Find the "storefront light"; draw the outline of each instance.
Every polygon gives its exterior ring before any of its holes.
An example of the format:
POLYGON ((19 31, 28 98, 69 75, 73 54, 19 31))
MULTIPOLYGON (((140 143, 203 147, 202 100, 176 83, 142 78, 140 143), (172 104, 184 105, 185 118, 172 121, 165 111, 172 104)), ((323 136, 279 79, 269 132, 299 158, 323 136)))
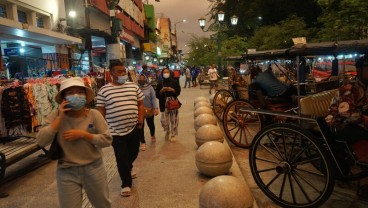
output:
POLYGON ((20 48, 20 53, 24 53, 25 51, 25 49, 24 48, 20 48))
POLYGON ((22 41, 21 46, 24 47, 25 45, 24 41, 23 43, 22 41))
POLYGON ((160 59, 160 63, 163 63, 163 59, 160 59))
POLYGON ((151 58, 148 56, 146 56, 145 59, 148 60, 151 58))
POLYGON ((157 62, 157 58, 154 58, 154 62, 157 62))

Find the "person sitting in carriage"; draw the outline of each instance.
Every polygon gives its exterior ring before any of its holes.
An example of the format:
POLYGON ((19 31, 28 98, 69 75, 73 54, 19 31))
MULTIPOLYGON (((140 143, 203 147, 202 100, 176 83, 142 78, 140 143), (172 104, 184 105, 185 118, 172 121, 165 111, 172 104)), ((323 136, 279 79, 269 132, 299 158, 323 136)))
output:
POLYGON ((252 68, 251 73, 252 84, 251 85, 251 91, 255 91, 256 96, 260 104, 261 108, 267 109, 266 102, 264 98, 265 95, 271 97, 276 97, 287 102, 295 102, 297 93, 297 90, 295 86, 291 84, 287 84, 280 81, 273 73, 271 65, 268 65, 267 69, 263 73, 258 65, 252 68))
POLYGON ((347 141, 348 144, 352 144, 361 139, 368 139, 368 66, 368 54, 359 58, 356 63, 356 67, 357 75, 355 79, 347 81, 346 83, 339 88, 338 92, 331 102, 328 115, 325 117, 325 121, 338 136, 347 141))
POLYGON ((248 83, 247 79, 248 75, 248 70, 246 69, 240 69, 238 70, 231 66, 229 66, 228 69, 228 75, 229 79, 228 81, 229 87, 230 87, 234 90, 235 94, 235 99, 248 99, 248 93, 247 89, 248 83))

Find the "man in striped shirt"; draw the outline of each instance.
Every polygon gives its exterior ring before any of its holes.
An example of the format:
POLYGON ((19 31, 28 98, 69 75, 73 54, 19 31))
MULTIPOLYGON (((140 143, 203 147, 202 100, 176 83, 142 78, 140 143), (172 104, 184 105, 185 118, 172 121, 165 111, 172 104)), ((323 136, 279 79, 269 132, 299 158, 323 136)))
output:
POLYGON ((121 196, 130 196, 132 183, 132 169, 134 160, 137 158, 140 144, 140 137, 142 137, 144 133, 142 126, 144 117, 143 94, 140 89, 135 83, 126 81, 128 78, 126 69, 121 61, 114 61, 110 63, 110 71, 113 81, 100 89, 97 96, 97 108, 106 119, 109 126, 109 129, 113 137, 113 141, 112 145, 114 149, 118 171, 122 182, 121 189, 121 196))

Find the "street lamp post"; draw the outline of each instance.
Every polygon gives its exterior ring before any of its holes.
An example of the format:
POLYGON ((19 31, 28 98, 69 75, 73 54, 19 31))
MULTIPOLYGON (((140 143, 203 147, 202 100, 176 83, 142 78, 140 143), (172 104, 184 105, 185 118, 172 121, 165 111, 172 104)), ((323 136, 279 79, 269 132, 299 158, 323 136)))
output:
POLYGON ((185 23, 186 21, 186 19, 184 19, 182 20, 174 23, 175 38, 176 40, 176 54, 179 61, 179 66, 181 63, 181 59, 178 52, 179 51, 178 47, 179 49, 178 42, 178 38, 177 34, 176 25, 180 23, 185 23))
MULTIPOLYGON (((217 46, 218 44, 217 53, 218 71, 220 76, 222 77, 222 34, 223 30, 222 29, 222 24, 224 20, 225 14, 223 11, 219 11, 217 15, 218 19, 217 36, 217 46)), ((211 31, 210 28, 216 23, 211 24, 207 29, 208 30, 203 29, 205 28, 206 20, 205 18, 200 18, 198 21, 202 31, 206 32, 211 31)), ((231 18, 231 25, 235 26, 236 24, 237 26, 238 17, 234 15, 231 18)))

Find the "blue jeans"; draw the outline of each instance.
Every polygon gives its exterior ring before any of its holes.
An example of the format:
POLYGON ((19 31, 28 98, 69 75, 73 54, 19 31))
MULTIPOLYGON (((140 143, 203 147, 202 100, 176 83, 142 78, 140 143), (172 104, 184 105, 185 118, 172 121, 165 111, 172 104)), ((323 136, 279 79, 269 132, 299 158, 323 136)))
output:
POLYGON ((82 166, 73 166, 66 168, 57 167, 57 181, 59 200, 59 204, 60 208, 82 208, 82 189, 84 189, 86 193, 89 200, 94 207, 99 208, 111 208, 111 203, 109 199, 109 193, 107 177, 106 171, 103 163, 102 159, 99 159, 94 162, 90 164, 82 166))

